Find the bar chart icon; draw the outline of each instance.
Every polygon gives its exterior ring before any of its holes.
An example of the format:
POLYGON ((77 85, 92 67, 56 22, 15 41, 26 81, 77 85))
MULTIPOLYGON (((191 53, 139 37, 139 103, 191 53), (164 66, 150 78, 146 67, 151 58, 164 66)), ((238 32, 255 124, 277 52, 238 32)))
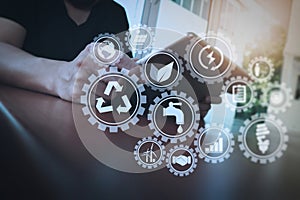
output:
POLYGON ((212 142, 205 144, 206 148, 205 146, 205 153, 223 153, 223 137, 222 139, 221 134, 220 132, 216 140, 212 142))

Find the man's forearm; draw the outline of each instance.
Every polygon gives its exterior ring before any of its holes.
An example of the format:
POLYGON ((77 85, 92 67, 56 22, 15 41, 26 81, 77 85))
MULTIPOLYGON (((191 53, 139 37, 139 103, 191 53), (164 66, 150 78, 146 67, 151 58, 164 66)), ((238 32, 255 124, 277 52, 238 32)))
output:
POLYGON ((58 96, 56 88, 57 87, 56 82, 59 81, 60 71, 61 67, 66 63, 63 61, 59 61, 36 57, 18 48, 8 44, 0 42, 0 81, 9 84, 20 87, 54 95, 58 96))

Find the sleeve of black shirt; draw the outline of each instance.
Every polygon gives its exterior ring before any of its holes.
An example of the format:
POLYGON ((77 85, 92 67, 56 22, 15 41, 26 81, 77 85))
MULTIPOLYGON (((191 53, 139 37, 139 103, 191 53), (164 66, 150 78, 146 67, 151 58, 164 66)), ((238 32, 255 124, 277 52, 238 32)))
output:
MULTIPOLYGON (((122 19, 125 21, 121 22, 124 24, 125 31, 128 31, 129 29, 129 25, 126 12, 124 8, 122 8, 122 10, 121 14, 123 15, 122 19)), ((128 49, 125 49, 125 52, 127 52, 127 54, 131 59, 133 56, 132 51, 128 49)), ((125 38, 124 35, 123 38, 125 38)))
POLYGON ((2 17, 13 21, 19 24, 25 28, 26 29, 32 19, 33 19, 34 9, 33 9, 35 5, 33 1, 34 0, 1 0, 0 3, 0 17, 2 17))
POLYGON ((108 9, 108 12, 113 12, 114 18, 118 19, 116 24, 115 24, 118 29, 119 29, 118 32, 120 32, 128 30, 129 26, 126 12, 124 8, 122 6, 115 2, 112 2, 113 6, 112 5, 111 9, 108 9))
MULTIPOLYGON (((116 14, 117 14, 115 17, 120 20, 118 20, 118 24, 115 26, 119 28, 119 30, 117 32, 118 37, 120 38, 122 43, 125 44, 127 42, 123 39, 127 36, 125 36, 125 32, 128 31, 129 27, 128 19, 127 16, 126 12, 124 8, 118 4, 114 2, 115 6, 116 5, 117 10, 116 14)), ((132 58, 133 56, 133 55, 130 49, 125 45, 125 52, 128 56, 132 58)))

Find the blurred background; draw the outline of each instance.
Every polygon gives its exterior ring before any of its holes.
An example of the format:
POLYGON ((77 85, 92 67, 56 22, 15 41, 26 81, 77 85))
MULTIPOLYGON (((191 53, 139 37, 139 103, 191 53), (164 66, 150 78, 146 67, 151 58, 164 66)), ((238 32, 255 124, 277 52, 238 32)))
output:
MULTIPOLYGON (((300 125, 297 118, 300 108, 300 41, 297 36, 300 35, 300 23, 298 19, 300 18, 300 1, 294 0, 186 0, 133 0, 129 1, 123 0, 115 0, 125 7, 129 20, 130 26, 142 24, 152 27, 171 30, 180 33, 172 35, 169 34, 164 37, 157 38, 159 44, 167 46, 189 32, 193 32, 199 35, 211 32, 217 34, 221 34, 228 38, 235 47, 237 56, 236 64, 247 71, 249 63, 253 58, 261 56, 269 58, 274 65, 275 73, 270 82, 283 82, 292 89, 292 109, 280 114, 280 117, 284 122, 290 131, 300 133, 300 125)), ((260 101, 257 101, 253 109, 239 116, 229 110, 226 111, 227 115, 227 119, 225 123, 229 126, 233 126, 233 118, 245 118, 254 113, 266 112, 268 108, 262 108, 260 101)), ((210 112, 206 119, 208 121, 222 121, 216 116, 212 116, 214 112, 210 112)), ((212 111, 225 109, 224 101, 221 105, 213 105, 212 111)), ((259 91, 266 86, 266 83, 255 84, 259 91)))

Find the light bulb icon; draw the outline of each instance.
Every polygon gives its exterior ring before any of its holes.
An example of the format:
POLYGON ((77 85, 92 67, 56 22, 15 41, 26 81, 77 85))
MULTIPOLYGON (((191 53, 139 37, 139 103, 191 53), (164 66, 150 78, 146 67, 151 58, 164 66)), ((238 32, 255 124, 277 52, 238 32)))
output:
POLYGON ((270 142, 270 140, 265 138, 267 137, 266 136, 270 134, 270 132, 266 124, 264 123, 262 124, 257 124, 256 127, 256 135, 257 143, 259 151, 263 154, 265 154, 269 148, 270 142))

